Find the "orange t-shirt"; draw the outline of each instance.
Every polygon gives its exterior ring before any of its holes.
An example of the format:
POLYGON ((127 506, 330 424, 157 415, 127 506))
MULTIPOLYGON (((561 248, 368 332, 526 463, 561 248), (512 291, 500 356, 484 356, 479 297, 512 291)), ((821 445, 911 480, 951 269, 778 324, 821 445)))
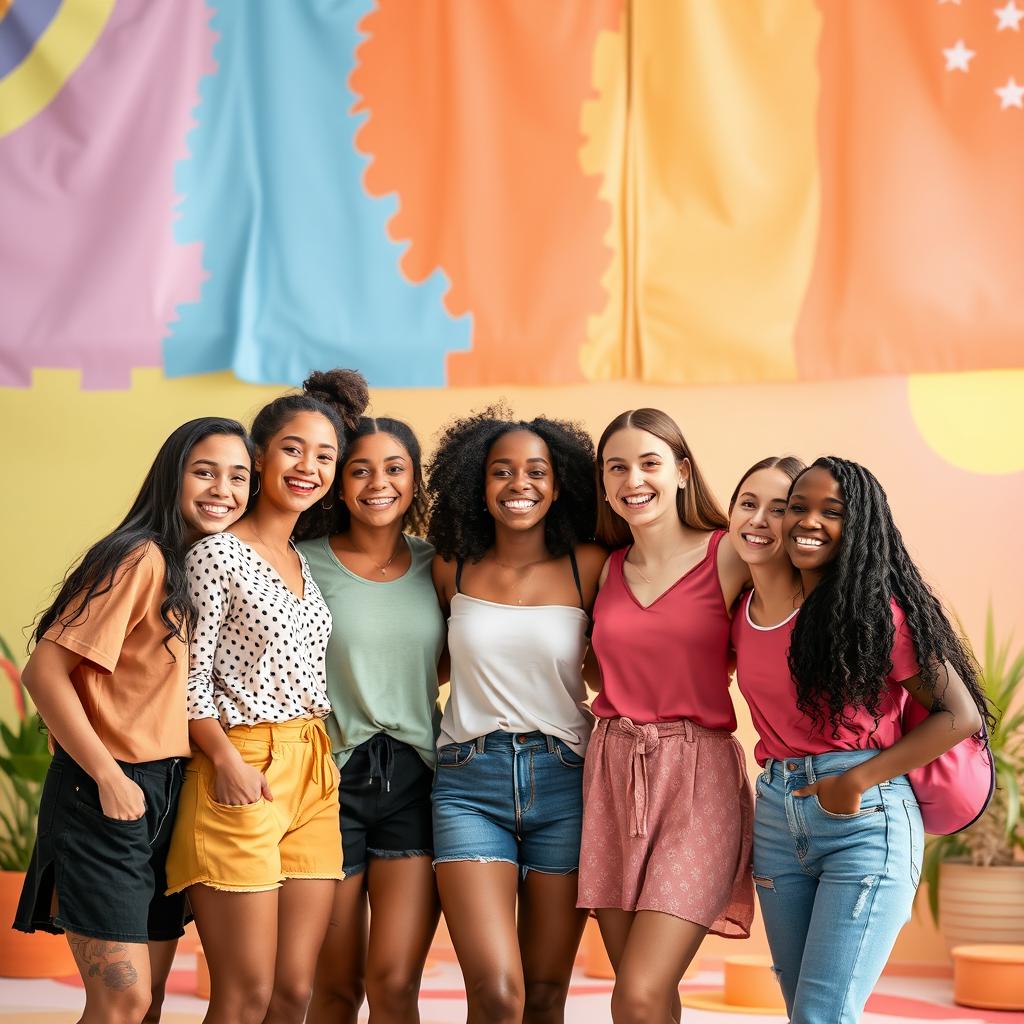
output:
MULTIPOLYGON (((46 631, 45 638, 84 658, 70 675, 92 727, 115 759, 135 763, 189 755, 186 694, 189 645, 174 635, 163 645, 168 630, 159 613, 165 597, 165 562, 157 545, 149 543, 140 551, 136 549, 116 571, 111 589, 91 600, 82 615, 66 626, 59 619, 46 631)), ((77 598, 68 607, 75 610, 77 598)))

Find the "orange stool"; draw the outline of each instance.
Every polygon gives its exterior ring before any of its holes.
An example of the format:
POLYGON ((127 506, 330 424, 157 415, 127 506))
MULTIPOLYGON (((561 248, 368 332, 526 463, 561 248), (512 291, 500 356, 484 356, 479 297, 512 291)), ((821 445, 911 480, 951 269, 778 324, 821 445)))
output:
POLYGON ((957 945, 951 952, 954 962, 954 1002, 963 1006, 999 1010, 1024 1010, 1024 945, 957 945))
POLYGON ((771 968, 772 962, 770 956, 747 955, 743 956, 729 956, 724 959, 724 988, 717 991, 688 993, 685 989, 680 992, 681 1003, 685 1007, 725 1013, 785 1016, 785 1006, 780 986, 771 968))
POLYGON ((198 998, 209 1000, 210 996, 211 984, 210 975, 207 961, 202 946, 197 944, 195 949, 196 963, 196 994, 198 998))

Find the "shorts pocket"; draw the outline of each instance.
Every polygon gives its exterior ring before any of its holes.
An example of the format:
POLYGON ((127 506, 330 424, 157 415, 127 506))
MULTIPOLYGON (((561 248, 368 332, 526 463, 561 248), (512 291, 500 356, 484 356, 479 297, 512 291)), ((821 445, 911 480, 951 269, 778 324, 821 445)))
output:
POLYGON ((903 805, 908 820, 910 843, 911 877, 915 888, 919 885, 921 873, 924 845, 924 833, 923 824, 919 807, 915 800, 904 800, 903 805))
POLYGON ((445 745, 438 749, 437 756, 437 768, 461 768, 470 762, 476 754, 476 743, 452 743, 445 745))
POLYGON ((584 758, 579 755, 567 744, 560 740, 555 739, 554 752, 558 759, 566 768, 579 769, 584 766, 584 758))
POLYGON ((79 801, 77 805, 78 810, 83 811, 89 817, 95 818, 116 828, 129 828, 135 826, 145 825, 148 817, 145 813, 140 817, 136 819, 118 819, 112 818, 103 813, 101 808, 94 807, 84 801, 79 801))

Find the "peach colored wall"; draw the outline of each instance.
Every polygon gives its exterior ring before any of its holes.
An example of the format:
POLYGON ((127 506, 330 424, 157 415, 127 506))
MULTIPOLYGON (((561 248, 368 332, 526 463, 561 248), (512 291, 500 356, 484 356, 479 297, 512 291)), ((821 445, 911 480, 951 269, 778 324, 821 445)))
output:
MULTIPOLYGON (((628 384, 504 390, 502 394, 524 418, 541 412, 583 420, 595 436, 614 415, 626 408, 653 404, 677 417, 713 487, 724 501, 742 470, 764 455, 792 453, 808 459, 830 451, 865 462, 886 486, 898 522, 920 565, 958 615, 976 645, 981 641, 986 605, 991 599, 1004 634, 1024 618, 1024 602, 1015 569, 1024 563, 1024 536, 1017 513, 1024 507, 1024 478, 1019 426, 1024 400, 1024 374, 933 378, 897 378, 737 387, 661 388, 628 384)), ((0 504, 3 586, 0 590, 0 631, 18 651, 24 647, 21 628, 32 619, 71 560, 122 515, 160 441, 177 424, 196 415, 219 414, 247 419, 279 389, 244 385, 225 374, 166 381, 159 371, 136 371, 129 391, 81 392, 77 375, 69 371, 38 371, 31 390, 0 389, 0 470, 6 499, 0 504)), ((375 390, 372 411, 408 418, 430 451, 434 433, 450 415, 483 405, 500 395, 495 389, 375 390)), ((945 953, 928 920, 919 913, 900 938, 895 959, 942 961, 945 953)), ((718 957, 738 944, 711 939, 704 954, 718 957)), ((754 737, 742 706, 740 736, 749 751, 754 737)), ((746 949, 765 947, 759 930, 746 949)), ((7 693, 0 696, 0 713, 10 714, 7 693)))

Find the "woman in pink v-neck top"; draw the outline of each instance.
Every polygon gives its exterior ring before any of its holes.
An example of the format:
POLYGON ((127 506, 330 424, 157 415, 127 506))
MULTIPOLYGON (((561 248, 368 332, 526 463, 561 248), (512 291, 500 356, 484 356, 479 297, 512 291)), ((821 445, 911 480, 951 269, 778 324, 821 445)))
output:
POLYGON ((729 690, 729 640, 731 620, 724 603, 717 565, 717 551, 726 531, 712 532, 704 558, 646 607, 639 602, 625 578, 623 564, 630 548, 623 548, 611 554, 606 581, 595 602, 592 644, 602 672, 602 688, 591 707, 597 718, 627 718, 636 723, 666 722, 687 719, 707 729, 735 731, 736 720, 729 690))

